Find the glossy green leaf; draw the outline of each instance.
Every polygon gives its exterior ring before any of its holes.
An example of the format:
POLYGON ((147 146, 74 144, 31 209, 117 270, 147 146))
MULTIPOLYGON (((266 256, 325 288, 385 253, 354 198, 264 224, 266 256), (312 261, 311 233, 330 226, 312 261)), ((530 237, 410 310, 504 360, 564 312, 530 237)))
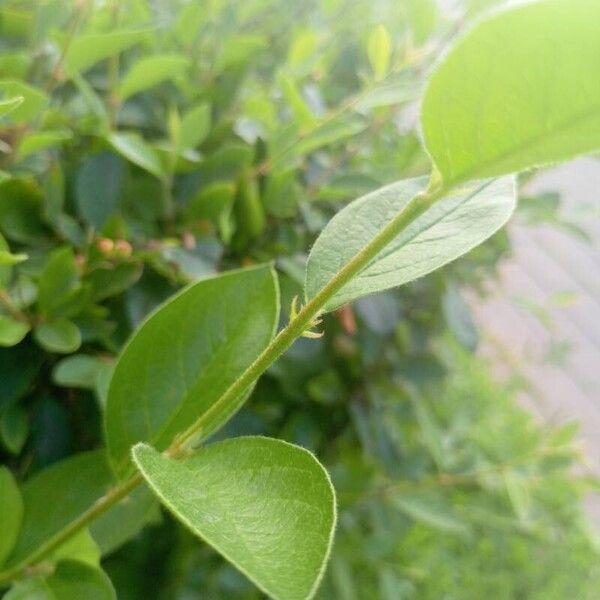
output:
POLYGON ((194 455, 183 460, 171 460, 145 444, 138 444, 133 451, 135 463, 164 505, 193 532, 213 547, 271 597, 280 600, 299 600, 312 597, 322 577, 331 547, 336 519, 335 494, 327 473, 314 456, 304 449, 279 440, 256 437, 232 439, 205 447, 194 455))
POLYGON ((376 80, 382 79, 388 73, 391 56, 392 45, 389 33, 385 26, 379 24, 369 35, 367 47, 369 60, 376 80))
MULTIPOLYGON (((121 475, 130 470, 130 449, 138 441, 147 441, 161 450, 165 449, 176 434, 188 426, 208 409, 270 342, 278 321, 278 288, 274 273, 268 265, 254 268, 228 272, 216 277, 202 280, 186 288, 152 314, 126 345, 119 359, 110 385, 106 410, 106 430, 109 453, 116 472, 121 475)), ((201 437, 205 438, 227 421, 242 402, 241 398, 233 410, 215 415, 205 425, 201 437)))
POLYGON ((1 314, 0 315, 0 346, 10 347, 20 343, 30 330, 30 326, 24 322, 15 320, 14 318, 1 314))
POLYGON ((4 564, 7 558, 10 554, 16 542, 21 527, 23 516, 23 501, 17 484, 8 468, 0 465, 0 523, 2 523, 2 535, 0 535, 0 565, 4 564))
POLYGON ((85 71, 101 60, 114 56, 145 39, 149 35, 149 30, 132 30, 130 31, 116 31, 100 34, 86 34, 78 37, 70 44, 65 57, 65 65, 67 73, 72 76, 79 72, 85 71))
POLYGON ((54 573, 45 577, 36 577, 17 582, 5 596, 3 600, 116 600, 116 593, 107 575, 102 571, 82 562, 72 561, 65 561, 59 563, 54 573))
POLYGON ((108 466, 105 453, 100 451, 95 451, 77 455, 55 464, 33 476, 22 486, 22 493, 25 510, 22 528, 14 550, 9 559, 8 565, 16 565, 26 558, 43 543, 47 542, 72 520, 81 514, 109 489, 114 478, 108 466))
POLYGON ((131 67, 125 76, 117 90, 119 96, 123 101, 135 94, 145 90, 163 81, 174 79, 182 75, 189 66, 190 62, 186 57, 174 54, 172 55, 160 55, 145 57, 141 59, 131 67))
POLYGON ((164 176, 163 166, 157 153, 141 136, 136 133, 114 133, 109 136, 108 141, 116 151, 128 160, 160 179, 164 176))
POLYGON ((205 140, 210 131, 211 125, 211 106, 207 103, 203 103, 189 109, 188 111, 184 113, 181 122, 181 146, 184 148, 192 148, 197 146, 205 140))
POLYGON ((565 160, 600 148, 600 80, 597 76, 600 41, 597 25, 600 21, 600 3, 592 0, 545 0, 526 4, 498 14, 478 25, 457 43, 431 76, 423 101, 422 122, 426 146, 442 178, 448 185, 467 180, 491 177, 565 160))
POLYGON ((70 353, 74 352, 80 347, 82 340, 79 328, 71 320, 61 317, 38 326, 34 329, 34 336, 37 342, 45 349, 50 352, 65 353, 70 353))
MULTIPOLYGON (((501 179, 474 183, 440 200, 412 223, 351 281, 326 304, 327 311, 365 295, 401 285, 428 274, 464 254, 485 240, 507 222, 515 207, 515 185, 512 176, 501 179)), ((330 221, 314 244, 307 263, 306 297, 311 298, 406 205, 413 196, 424 189, 427 183, 424 177, 394 183, 356 200, 343 209, 330 221)))
POLYGON ((108 218, 117 210, 123 186, 124 171, 122 159, 112 153, 104 152, 90 157, 83 163, 77 174, 75 193, 78 212, 82 219, 97 229, 101 229, 108 218))

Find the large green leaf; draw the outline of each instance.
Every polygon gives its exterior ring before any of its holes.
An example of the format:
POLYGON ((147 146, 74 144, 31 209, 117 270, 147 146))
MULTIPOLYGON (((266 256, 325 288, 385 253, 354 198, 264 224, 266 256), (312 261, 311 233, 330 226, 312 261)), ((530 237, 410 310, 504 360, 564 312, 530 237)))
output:
POLYGON ((600 3, 594 0, 548 0, 520 6, 482 22, 458 42, 432 75, 423 101, 422 122, 426 146, 446 184, 500 175, 568 159, 600 148, 600 80, 598 73, 600 50, 600 3))
MULTIPOLYGON (((412 223, 351 281, 327 303, 325 309, 330 310, 362 296, 404 284, 429 273, 462 255, 485 240, 506 223, 515 208, 515 189, 513 177, 474 183, 440 200, 412 223)), ((324 229, 314 245, 307 263, 306 296, 310 299, 406 205, 409 200, 427 185, 425 177, 401 181, 380 189, 354 201, 337 214, 324 229)))
MULTIPOLYGON (((109 453, 117 473, 121 475, 130 469, 130 449, 138 441, 147 441, 163 451, 177 433, 188 426, 208 409, 251 363, 267 345, 273 336, 278 319, 279 308, 278 289, 274 273, 268 265, 254 268, 228 272, 219 276, 200 281, 186 288, 151 315, 126 346, 118 361, 109 389, 106 411, 106 430, 109 453)), ((213 416, 203 429, 202 437, 206 437, 224 423, 237 407, 213 416)))
POLYGON ((204 448, 185 460, 175 460, 165 457, 149 446, 141 444, 133 448, 134 460, 149 484, 166 506, 189 528, 218 551, 271 597, 283 600, 298 600, 312 597, 321 578, 330 552, 336 518, 336 508, 334 491, 326 471, 308 451, 279 440, 256 437, 230 439, 204 448))
POLYGON ((135 94, 145 90, 163 81, 172 79, 181 75, 189 67, 189 61, 185 56, 174 54, 152 56, 143 58, 132 66, 121 83, 117 91, 120 98, 124 100, 135 94))
POLYGON ((11 473, 6 467, 2 466, 0 469, 0 523, 2 523, 2 535, 0 535, 0 565, 2 565, 12 550, 17 539, 21 527, 23 516, 23 501, 18 487, 11 473))

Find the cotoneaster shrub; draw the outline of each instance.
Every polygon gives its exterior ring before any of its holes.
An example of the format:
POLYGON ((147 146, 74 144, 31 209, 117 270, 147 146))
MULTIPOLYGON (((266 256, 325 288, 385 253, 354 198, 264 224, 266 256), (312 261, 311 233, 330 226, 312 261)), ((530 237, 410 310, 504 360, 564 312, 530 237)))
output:
POLYGON ((0 11, 4 169, 0 190, 2 396, 0 434, 10 468, 2 469, 0 583, 12 586, 5 597, 112 598, 116 592, 99 559, 123 597, 244 597, 305 598, 316 594, 328 560, 339 511, 336 547, 320 594, 324 597, 593 597, 598 588, 597 556, 578 506, 584 482, 572 479, 572 431, 543 432, 526 419, 468 355, 478 340, 457 286, 477 285, 506 247, 502 233, 473 251, 507 222, 517 204, 514 174, 598 149, 600 85, 594 75, 600 43, 597 2, 544 0, 499 13, 472 26, 440 61, 449 25, 430 2, 307 2, 296 6, 274 1, 189 3, 133 1, 123 2, 9 2, 0 11), (420 132, 407 119, 413 102, 420 105, 420 132), (313 449, 329 468, 340 497, 335 496, 327 470, 301 445, 313 449), (257 587, 216 559, 210 545, 257 587), (340 203, 362 195, 331 218, 340 203), (473 249, 465 259, 438 270, 473 249), (551 70, 547 53, 557 53, 551 70))

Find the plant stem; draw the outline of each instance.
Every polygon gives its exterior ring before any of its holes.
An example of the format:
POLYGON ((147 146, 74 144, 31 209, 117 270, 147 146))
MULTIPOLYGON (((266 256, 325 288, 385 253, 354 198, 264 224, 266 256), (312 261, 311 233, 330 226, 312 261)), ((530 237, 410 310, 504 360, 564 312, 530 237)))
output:
POLYGON ((6 571, 0 573, 0 586, 11 581, 19 576, 28 566, 39 562, 80 530, 128 495, 144 481, 140 472, 123 483, 113 488, 105 495, 100 498, 89 508, 43 544, 24 560, 6 571))
MULTIPOLYGON (((430 189, 413 197, 395 217, 326 284, 279 333, 256 359, 207 411, 200 416, 188 429, 177 435, 172 444, 165 452, 168 456, 175 458, 185 455, 186 451, 194 440, 202 431, 207 420, 220 411, 229 409, 248 388, 309 328, 329 299, 369 264, 394 238, 445 194, 447 190, 440 188, 434 190, 430 189)), ((25 570, 27 566, 40 561, 77 532, 124 498, 144 481, 140 473, 113 488, 86 511, 70 523, 23 561, 0 575, 0 585, 12 580, 25 570)))
POLYGON ((419 194, 412 198, 398 214, 331 279, 300 311, 296 317, 279 333, 259 356, 208 410, 204 413, 186 430, 179 435, 167 451, 170 456, 177 456, 202 430, 206 421, 215 414, 228 409, 266 370, 272 364, 291 346, 293 342, 305 332, 327 302, 332 297, 361 271, 403 230, 444 194, 444 189, 419 194))

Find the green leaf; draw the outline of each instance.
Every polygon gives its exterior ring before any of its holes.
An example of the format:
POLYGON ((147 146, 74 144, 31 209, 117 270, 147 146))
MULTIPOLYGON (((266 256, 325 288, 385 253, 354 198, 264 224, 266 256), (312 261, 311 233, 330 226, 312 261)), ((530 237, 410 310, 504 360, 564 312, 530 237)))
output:
POLYGON ((63 317, 61 317, 36 327, 34 331, 34 336, 37 342, 45 349, 50 352, 65 353, 65 354, 75 352, 80 346, 82 341, 80 329, 71 321, 63 317))
POLYGON ((327 473, 314 456, 304 449, 279 440, 255 437, 230 439, 205 447, 195 455, 181 460, 169 459, 147 445, 139 444, 133 450, 134 460, 145 478, 165 506, 192 531, 213 547, 272 598, 283 600, 298 600, 312 597, 321 579, 331 548, 336 518, 335 494, 327 473))
POLYGON ((95 389, 98 377, 103 368, 105 363, 99 358, 83 354, 79 354, 64 358, 55 365, 52 374, 52 381, 58 385, 65 387, 71 387, 87 389, 95 389))
POLYGON ((0 314, 0 346, 9 347, 13 346, 21 342, 30 330, 30 327, 26 322, 18 321, 6 315, 0 314))
POLYGON ((56 549, 51 555, 51 560, 57 562, 71 560, 84 563, 93 567, 99 567, 101 554, 98 545, 87 528, 80 530, 74 535, 56 549))
POLYGON ((0 440, 7 451, 14 455, 18 455, 21 451, 27 439, 29 432, 29 424, 27 411, 19 404, 15 402, 5 408, 0 417, 0 440))
POLYGON ((46 93, 22 81, 18 80, 7 79, 0 81, 0 95, 5 96, 22 98, 22 101, 11 108, 10 113, 10 120, 18 124, 25 124, 35 119, 47 104, 49 99, 46 93))
POLYGON ((452 185, 462 181, 495 176, 565 160, 600 148, 600 80, 597 76, 600 41, 597 25, 600 20, 600 3, 587 0, 547 0, 528 4, 498 14, 480 24, 462 38, 440 64, 431 77, 425 93, 422 111, 422 124, 426 146, 446 185, 452 185))
POLYGON ((280 86, 284 96, 292 111, 298 124, 305 130, 310 131, 318 124, 318 120, 309 107, 302 95, 295 81, 290 77, 284 74, 280 74, 279 78, 280 86))
POLYGON ((183 114, 181 125, 181 146, 184 148, 193 148, 198 146, 206 139, 211 127, 211 106, 207 103, 203 103, 193 107, 183 114))
POLYGON ((3 600, 116 600, 116 593, 108 577, 103 571, 81 562, 71 561, 65 561, 58 564, 55 572, 46 577, 37 577, 17 582, 5 596, 3 600))
POLYGON ((121 100, 125 100, 131 96, 147 89, 163 81, 170 80, 181 76, 190 65, 190 61, 186 57, 174 54, 170 55, 165 54, 147 57, 141 59, 132 66, 117 89, 117 93, 121 100))
POLYGON ((11 112, 16 108, 21 105, 24 100, 24 96, 15 96, 17 97, 10 98, 6 100, 0 101, 0 118, 7 114, 11 112))
POLYGON ((377 25, 370 34, 368 40, 367 48, 369 60, 376 80, 380 80, 388 73, 391 55, 392 45, 389 33, 384 25, 377 25))
POLYGON ((252 58, 256 53, 267 48, 268 44, 264 36, 258 35, 242 35, 238 34, 225 41, 218 54, 215 64, 215 72, 218 73, 227 68, 236 65, 246 62, 252 58))
POLYGON ((93 226, 98 230, 102 228, 108 218, 117 210, 121 193, 123 187, 124 165, 122 160, 112 153, 104 152, 88 158, 82 165, 77 174, 75 189, 75 194, 78 213, 84 221, 93 226))
POLYGON ((159 508, 155 495, 145 485, 135 490, 126 498, 122 500, 97 519, 89 526, 93 539, 98 545, 103 556, 116 550, 141 530, 146 524, 160 520, 159 508))
MULTIPOLYGON (((330 310, 365 295, 402 285, 427 274, 463 255, 489 237, 508 221, 515 207, 515 185, 512 176, 501 179, 475 183, 441 199, 412 223, 398 236, 365 268, 327 303, 325 309, 330 310)), ((311 298, 406 205, 413 196, 423 190, 427 183, 425 177, 397 182, 369 194, 349 204, 330 221, 314 244, 307 263, 306 298, 311 298)))
POLYGON ((40 274, 38 282, 38 303, 41 313, 47 316, 56 316, 61 315, 68 309, 70 305, 78 300, 82 292, 81 283, 73 249, 67 245, 54 251, 50 254, 46 264, 40 274))
POLYGON ((400 510, 408 516, 416 521, 445 532, 463 535, 469 533, 469 528, 466 522, 455 515, 452 507, 442 495, 436 492, 431 493, 408 494, 404 493, 396 495, 392 498, 393 504, 400 510))
POLYGON ((50 131, 35 132, 25 135, 18 147, 17 159, 22 160, 35 153, 60 144, 72 138, 73 136, 72 132, 68 130, 56 130, 50 131))
POLYGON ((19 564, 41 545, 49 540, 88 508, 109 489, 114 479, 106 460, 106 455, 102 450, 80 454, 55 464, 35 475, 22 486, 24 509, 23 525, 14 550, 8 562, 8 566, 19 564))
POLYGON ((85 71, 101 60, 114 56, 145 39, 149 35, 149 30, 132 30, 130 31, 116 31, 109 33, 83 35, 73 40, 69 47, 65 57, 65 65, 68 75, 72 76, 79 72, 85 71))
POLYGON ((5 466, 0 466, 0 523, 2 523, 2 535, 0 535, 0 565, 3 565, 13 548, 17 539, 21 527, 23 516, 23 503, 20 491, 10 471, 5 466))
POLYGON ((160 179, 164 177, 163 167, 157 153, 141 136, 136 133, 113 133, 108 138, 109 143, 118 153, 134 164, 154 175, 160 179))
POLYGON ((28 256, 25 254, 12 254, 5 250, 0 250, 0 266, 5 266, 7 265, 12 266, 18 264, 27 260, 28 256))
MULTIPOLYGON (((164 451, 175 435, 207 411, 270 342, 278 322, 279 304, 277 281, 269 265, 254 268, 228 272, 218 276, 200 281, 186 288, 153 313, 129 341, 118 360, 109 390, 106 411, 106 427, 109 455, 116 471, 121 476, 131 470, 130 449, 137 442, 146 441, 164 451)), ((232 410, 214 415, 206 422, 201 437, 207 437, 229 419, 244 401, 243 396, 232 410)))

